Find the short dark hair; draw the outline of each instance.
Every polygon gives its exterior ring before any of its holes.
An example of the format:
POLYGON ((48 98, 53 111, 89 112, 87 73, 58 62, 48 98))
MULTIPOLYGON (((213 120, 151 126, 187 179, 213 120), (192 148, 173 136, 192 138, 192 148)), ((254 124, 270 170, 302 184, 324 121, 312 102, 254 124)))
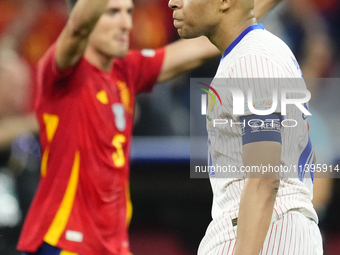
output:
POLYGON ((77 0, 67 0, 67 4, 70 11, 73 9, 77 2, 77 0))

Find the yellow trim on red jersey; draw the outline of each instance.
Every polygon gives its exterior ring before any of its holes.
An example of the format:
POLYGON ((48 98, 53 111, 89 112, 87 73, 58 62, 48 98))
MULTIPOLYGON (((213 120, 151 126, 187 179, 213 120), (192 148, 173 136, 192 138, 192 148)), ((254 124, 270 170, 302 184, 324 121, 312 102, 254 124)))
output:
POLYGON ((46 176, 47 172, 47 167, 49 152, 49 148, 50 144, 52 141, 59 124, 59 118, 57 115, 49 114, 45 113, 44 115, 43 113, 43 118, 46 128, 46 133, 48 144, 45 149, 43 153, 41 164, 41 176, 44 177, 46 176))
POLYGON ((130 196, 130 186, 128 181, 126 184, 126 225, 129 226, 131 221, 132 216, 133 208, 130 196))
POLYGON ((47 166, 49 151, 49 146, 47 146, 44 151, 41 162, 41 176, 44 177, 46 176, 47 172, 47 166))
POLYGON ((46 126, 46 131, 48 142, 50 142, 52 141, 58 126, 59 122, 59 118, 57 115, 49 114, 43 114, 43 119, 46 126))
POLYGON ((73 205, 75 197, 78 184, 79 175, 80 161, 80 155, 79 151, 76 151, 73 166, 68 185, 67 186, 66 191, 60 206, 52 223, 47 233, 44 238, 45 242, 53 246, 56 246, 67 224, 73 205))

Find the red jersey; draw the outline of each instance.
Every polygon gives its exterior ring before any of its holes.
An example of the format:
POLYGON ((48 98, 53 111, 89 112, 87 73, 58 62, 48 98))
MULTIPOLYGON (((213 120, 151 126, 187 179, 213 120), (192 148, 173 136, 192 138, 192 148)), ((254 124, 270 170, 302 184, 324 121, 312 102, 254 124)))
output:
POLYGON ((132 209, 129 196, 129 171, 130 149, 134 114, 135 94, 151 90, 156 82, 163 62, 164 49, 142 55, 142 51, 130 51, 124 59, 114 59, 114 66, 110 72, 105 72, 92 65, 83 57, 76 66, 62 74, 58 73, 55 62, 55 44, 48 51, 38 64, 38 91, 36 108, 40 129, 40 140, 42 148, 41 178, 38 190, 25 222, 18 245, 19 250, 33 252, 44 242, 63 249, 83 255, 111 255, 122 254, 122 250, 127 249, 127 229, 132 209))

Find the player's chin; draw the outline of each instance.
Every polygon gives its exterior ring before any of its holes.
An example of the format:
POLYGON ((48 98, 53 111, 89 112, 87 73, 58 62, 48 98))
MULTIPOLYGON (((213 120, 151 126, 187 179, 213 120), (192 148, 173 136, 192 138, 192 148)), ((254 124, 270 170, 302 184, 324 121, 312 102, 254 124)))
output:
POLYGON ((128 52, 129 48, 128 50, 128 47, 117 47, 112 49, 116 49, 112 52, 111 51, 111 56, 115 58, 122 58, 126 56, 128 52))
POLYGON ((117 53, 116 52, 115 58, 124 58, 127 54, 128 50, 124 51, 126 50, 122 51, 121 51, 117 53))
POLYGON ((199 37, 201 35, 197 35, 191 31, 190 31, 186 29, 179 28, 178 30, 177 28, 177 31, 180 37, 184 39, 191 39, 199 37))

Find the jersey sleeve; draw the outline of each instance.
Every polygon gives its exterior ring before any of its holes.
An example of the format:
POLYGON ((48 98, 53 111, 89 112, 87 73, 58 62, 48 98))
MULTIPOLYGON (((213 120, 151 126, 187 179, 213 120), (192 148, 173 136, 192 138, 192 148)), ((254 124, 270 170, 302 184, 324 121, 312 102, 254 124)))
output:
MULTIPOLYGON (((244 144, 260 141, 273 141, 281 143, 281 122, 284 118, 285 111, 281 108, 283 95, 287 99, 301 99, 305 96, 298 92, 293 92, 297 89, 305 87, 303 78, 299 77, 292 77, 284 71, 290 66, 274 62, 276 60, 259 55, 245 55, 236 59, 231 67, 223 73, 224 78, 218 82, 223 86, 219 93, 220 93, 223 104, 222 116, 228 113, 236 120, 241 122, 244 126, 242 136, 244 144), (242 110, 235 111, 238 106, 242 110)), ((295 111, 294 106, 289 104, 290 112, 295 111)))
POLYGON ((74 66, 67 70, 63 71, 59 69, 58 68, 56 64, 55 57, 56 47, 56 43, 54 43, 47 51, 43 57, 39 62, 38 65, 38 69, 40 72, 39 74, 44 77, 46 76, 50 76, 52 78, 57 81, 57 80, 68 76, 72 74, 75 69, 77 69, 78 65, 79 65, 80 61, 74 66))
POLYGON ((150 92, 157 81, 159 74, 160 74, 164 58, 165 48, 161 48, 156 50, 149 49, 145 49, 140 51, 134 50, 129 52, 126 58, 131 69, 131 73, 135 95, 142 92, 150 92))
MULTIPOLYGON (((260 55, 246 55, 236 59, 233 65, 223 73, 224 81, 216 81, 218 82, 227 83, 229 88, 231 87, 235 87, 235 91, 241 92, 244 100, 243 104, 244 112, 243 114, 233 114, 234 119, 238 119, 243 116, 253 115, 256 110, 264 112, 272 110, 276 113, 281 113, 281 99, 279 94, 280 88, 285 87, 284 83, 290 83, 289 79, 282 78, 282 72, 280 66, 276 65, 273 61, 260 55), (253 103, 248 103, 250 97, 253 103)), ((234 112, 234 102, 235 96, 230 89, 221 89, 221 99, 229 112, 234 112)))
POLYGON ((78 67, 81 61, 81 59, 76 65, 71 68, 64 71, 59 70, 56 64, 55 58, 56 44, 55 42, 47 51, 38 64, 37 69, 37 83, 38 89, 37 87, 38 96, 42 95, 47 96, 53 91, 53 86, 63 86, 64 90, 70 83, 70 78, 78 67))

